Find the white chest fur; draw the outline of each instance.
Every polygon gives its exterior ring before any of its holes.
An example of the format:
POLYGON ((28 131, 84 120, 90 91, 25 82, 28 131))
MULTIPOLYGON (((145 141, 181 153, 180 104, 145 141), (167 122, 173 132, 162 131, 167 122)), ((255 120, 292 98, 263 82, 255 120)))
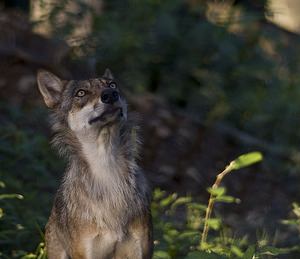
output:
POLYGON ((89 196, 93 198, 93 202, 89 201, 89 205, 86 211, 86 216, 91 219, 95 220, 101 226, 106 225, 110 228, 119 229, 127 222, 130 204, 133 204, 133 191, 132 187, 129 183, 134 184, 128 173, 121 156, 110 142, 104 141, 105 136, 101 134, 107 134, 104 130, 96 140, 96 141, 91 138, 79 139, 82 147, 82 153, 89 167, 89 173, 91 173, 91 181, 88 185, 89 196), (100 200, 96 199, 101 196, 100 200))
MULTIPOLYGON (((81 155, 90 169, 86 172, 86 180, 81 180, 85 186, 86 197, 77 197, 80 201, 81 205, 85 207, 85 212, 83 215, 86 219, 96 221, 99 226, 106 226, 109 228, 119 229, 126 224, 131 216, 139 205, 138 204, 135 193, 135 178, 129 172, 127 163, 120 150, 117 128, 112 127, 99 129, 96 125, 89 125, 87 118, 93 108, 88 105, 76 113, 69 113, 68 122, 70 127, 76 135, 81 147, 81 155)), ((73 168, 74 172, 79 169, 73 168)))

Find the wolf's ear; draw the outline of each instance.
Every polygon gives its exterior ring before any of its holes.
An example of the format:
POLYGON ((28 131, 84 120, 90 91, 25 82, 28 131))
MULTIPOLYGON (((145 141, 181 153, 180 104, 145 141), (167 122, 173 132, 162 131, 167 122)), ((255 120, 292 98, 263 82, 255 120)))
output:
POLYGON ((37 76, 38 87, 43 97, 46 104, 49 108, 53 108, 54 106, 58 104, 60 95, 63 88, 63 84, 61 80, 58 77, 51 73, 45 70, 39 70, 37 76))
POLYGON ((114 79, 112 72, 111 73, 110 69, 106 68, 106 69, 102 77, 107 79, 112 80, 114 79))

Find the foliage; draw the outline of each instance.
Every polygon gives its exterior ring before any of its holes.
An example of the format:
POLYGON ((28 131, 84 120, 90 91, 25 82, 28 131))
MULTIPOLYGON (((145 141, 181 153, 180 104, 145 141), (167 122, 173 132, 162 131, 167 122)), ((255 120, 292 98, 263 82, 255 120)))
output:
MULTIPOLYGON (((130 90, 137 92, 152 92, 165 98, 207 124, 224 121, 278 146, 282 150, 298 149, 300 136, 299 104, 300 94, 299 81, 299 48, 298 39, 287 36, 279 30, 265 23, 261 16, 249 16, 249 11, 238 6, 232 7, 232 13, 239 13, 239 19, 220 24, 208 19, 208 1, 149 0, 145 1, 125 0, 103 1, 103 14, 98 14, 82 0, 64 0, 57 3, 44 18, 50 25, 53 35, 68 40, 74 45, 73 59, 87 59, 91 63, 95 62, 97 72, 102 74, 104 68, 110 67, 126 86, 130 90), (72 39, 75 29, 85 15, 90 15, 92 23, 91 30, 84 38, 72 39), (70 3, 79 7, 68 9, 70 3)), ((45 258, 43 238, 43 229, 51 208, 52 196, 57 185, 56 177, 64 166, 49 148, 48 140, 45 136, 47 130, 40 122, 44 120, 45 112, 38 107, 21 108, 1 105, 0 150, 0 236, 0 258, 45 258), (45 134, 36 134, 37 130, 45 134)), ((155 258, 266 258, 292 252, 297 253, 295 258, 299 258, 299 247, 281 248, 275 247, 270 240, 257 238, 256 242, 250 242, 247 236, 241 237, 236 236, 220 215, 216 214, 206 222, 212 230, 204 247, 199 248, 200 234, 203 230, 206 205, 189 196, 180 197, 176 194, 171 194, 155 189, 152 207, 155 231, 155 258)), ((239 203, 237 198, 227 195, 227 188, 208 189, 215 196, 215 202, 239 203)), ((294 231, 299 231, 300 220, 299 207, 295 202, 293 206, 294 219, 287 219, 282 222, 294 231)), ((284 154, 294 162, 292 170, 299 169, 299 152, 295 151, 292 156, 284 154)), ((237 170, 245 160, 242 156, 234 165, 237 170)), ((272 164, 284 163, 273 159, 272 164)))
POLYGON ((224 120, 260 138, 275 144, 281 148, 295 148, 299 146, 300 132, 296 129, 300 128, 300 121, 295 119, 300 112, 298 101, 300 97, 298 55, 298 40, 293 37, 287 39, 286 35, 277 28, 268 25, 264 17, 263 5, 268 1, 262 1, 259 5, 262 11, 256 14, 238 5, 229 7, 232 15, 237 15, 221 23, 209 19, 209 11, 218 5, 211 7, 213 1, 183 1, 173 0, 159 1, 155 0, 141 1, 129 0, 103 1, 103 10, 99 13, 84 5, 82 0, 76 0, 79 12, 68 8, 69 1, 60 2, 51 10, 47 19, 52 23, 53 36, 58 35, 69 40, 80 23, 80 18, 85 15, 91 17, 92 24, 90 30, 85 37, 71 41, 74 46, 74 58, 85 58, 96 64, 96 70, 100 75, 106 67, 111 67, 129 89, 140 92, 150 91, 163 96, 171 102, 188 111, 207 123, 212 123, 224 120), (65 17, 65 23, 59 23, 61 15, 65 17))
MULTIPOLYGON (((8 199, 23 199, 23 196, 19 194, 0 194, 0 204, 2 207, 3 200, 8 199)), ((8 228, 8 229, 5 228, 0 231, 0 239, 2 242, 9 241, 9 237, 8 236, 10 232, 14 232, 8 228)), ((0 221, 4 216, 5 218, 5 211, 0 206, 0 221)), ((4 182, 0 181, 0 188, 5 188, 5 186, 4 182)), ((20 225, 16 225, 17 229, 21 229, 23 227, 20 225)), ((3 255, 0 250, 0 256, 4 256, 3 255)))
POLYGON ((206 208, 205 222, 201 240, 200 247, 202 248, 206 246, 206 242, 209 229, 209 224, 211 215, 213 208, 215 202, 222 201, 230 202, 234 200, 231 196, 225 196, 225 188, 219 187, 224 177, 231 172, 248 166, 261 161, 263 157, 260 152, 252 152, 240 156, 236 159, 230 162, 230 164, 219 174, 217 176, 215 183, 208 190, 210 193, 210 197, 208 203, 207 210, 206 208))
MULTIPOLYGON (((36 130, 43 131, 43 126, 38 126, 45 116, 45 111, 31 107, 26 111, 19 108, 6 107, 2 103, 0 106, 1 113, 0 142, 0 157, 1 163, 0 178, 5 183, 5 189, 1 190, 0 197, 1 218, 0 219, 0 251, 3 258, 18 258, 26 254, 26 251, 33 251, 43 235, 43 229, 50 211, 53 195, 57 182, 53 176, 62 169, 62 164, 50 149, 48 138, 41 134, 37 134, 36 130), (18 198, 16 199, 6 199, 8 198, 18 198)), ((3 182, 0 186, 4 186, 3 182)))
MULTIPOLYGON (((154 193, 154 201, 152 207, 152 212, 154 217, 155 239, 156 248, 154 255, 154 259, 182 258, 190 259, 195 258, 221 259, 222 258, 266 258, 266 255, 271 256, 277 256, 283 254, 287 254, 300 248, 293 247, 289 248, 278 248, 271 244, 269 240, 258 239, 256 244, 251 244, 246 236, 239 238, 235 236, 229 228, 224 225, 220 216, 209 219, 209 226, 214 230, 213 234, 209 235, 208 242, 200 247, 200 234, 203 229, 206 206, 188 197, 179 197, 175 194, 167 195, 166 192, 156 189, 154 193)), ((226 195, 226 191, 223 187, 221 196, 230 197, 226 195)), ((233 202, 237 202, 235 198, 231 197, 233 202)))
POLYGON ((250 153, 244 154, 240 156, 229 164, 228 168, 225 169, 229 170, 229 172, 234 170, 238 170, 251 165, 259 162, 262 161, 263 157, 261 153, 259 152, 252 152, 250 153))
MULTIPOLYGON (((27 111, 16 108, 8 108, 2 105, 1 109, 6 116, 2 121, 0 142, 1 142, 0 158, 3 163, 0 172, 0 176, 5 182, 1 182, 0 187, 4 190, 0 195, 1 216, 0 221, 1 258, 45 259, 45 253, 42 232, 50 210, 53 197, 48 193, 54 193, 57 183, 54 176, 63 169, 63 163, 57 163, 57 158, 49 148, 48 139, 40 134, 46 129, 41 126, 39 135, 33 130, 32 125, 37 125, 45 116, 45 111, 30 107, 27 111)), ((190 196, 180 197, 176 194, 171 194, 156 188, 152 205, 155 240, 155 258, 241 258, 254 253, 257 257, 263 254, 271 254, 288 253, 289 249, 280 249, 273 246, 267 241, 259 242, 255 245, 250 244, 247 237, 236 237, 230 228, 224 224, 221 216, 215 216, 209 219, 208 224, 212 230, 204 247, 199 251, 200 234, 203 229, 206 206, 190 196)), ((223 202, 230 203, 239 202, 239 200, 227 194, 224 187, 209 191, 216 196, 216 202, 223 202)), ((241 167, 255 161, 251 158, 261 158, 255 153, 248 156, 242 156, 236 161, 242 161, 241 167)))
POLYGON ((264 258, 263 255, 276 256, 282 254, 289 253, 294 248, 277 248, 268 244, 268 242, 258 242, 257 245, 250 245, 246 236, 240 239, 232 236, 222 223, 221 217, 211 218, 211 214, 214 202, 224 202, 231 203, 240 201, 236 198, 226 195, 226 189, 223 187, 218 187, 222 179, 226 174, 252 164, 258 162, 262 159, 262 155, 258 152, 253 152, 238 157, 238 158, 230 163, 223 172, 218 175, 216 182, 213 187, 208 189, 211 195, 208 206, 195 202, 189 197, 182 197, 178 198, 176 194, 169 195, 157 189, 154 193, 154 201, 152 209, 155 221, 154 224, 156 230, 155 233, 158 233, 157 248, 153 257, 158 259, 181 258, 191 259, 196 258, 218 259, 225 258, 264 258), (185 211, 184 219, 179 222, 174 221, 175 210, 179 207, 185 211), (215 230, 215 235, 210 237, 208 242, 207 237, 209 227, 215 230), (200 243, 200 234, 202 231, 202 239, 200 243))
MULTIPOLYGON (((292 226, 296 226, 298 228, 300 225, 300 208, 299 204, 295 203, 293 203, 292 206, 293 206, 293 210, 292 211, 296 218, 297 219, 289 220, 283 220, 282 223, 288 225, 292 226)), ((299 235, 300 233, 300 227, 299 229, 299 235)))

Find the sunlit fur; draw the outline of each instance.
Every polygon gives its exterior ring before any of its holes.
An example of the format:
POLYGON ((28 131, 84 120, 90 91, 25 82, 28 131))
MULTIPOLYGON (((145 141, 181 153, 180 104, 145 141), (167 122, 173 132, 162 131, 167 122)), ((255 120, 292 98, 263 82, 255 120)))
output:
POLYGON ((70 258, 74 259, 85 258, 94 259, 109 258, 151 258, 152 250, 151 218, 149 209, 150 198, 148 186, 143 175, 136 162, 138 151, 137 128, 132 118, 127 115, 127 105, 119 90, 120 98, 114 105, 101 103, 101 93, 108 87, 112 78, 105 77, 98 79, 79 81, 62 81, 47 71, 43 71, 38 74, 38 84, 46 103, 52 110, 51 122, 54 135, 52 143, 68 161, 68 166, 56 195, 51 215, 46 228, 46 243, 49 259, 70 258), (118 112, 106 115, 100 122, 88 123, 91 119, 101 115, 111 106, 122 108, 122 115, 118 112), (84 89, 89 93, 82 98, 73 95, 79 89, 84 89))

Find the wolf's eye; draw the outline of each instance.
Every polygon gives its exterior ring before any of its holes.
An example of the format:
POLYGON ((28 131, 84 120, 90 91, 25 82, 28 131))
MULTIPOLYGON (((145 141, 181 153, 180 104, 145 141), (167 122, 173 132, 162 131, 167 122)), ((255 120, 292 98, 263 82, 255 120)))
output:
POLYGON ((110 82, 109 85, 110 88, 116 88, 117 86, 118 85, 114 82, 110 82))
POLYGON ((77 91, 75 96, 78 97, 82 97, 86 95, 86 91, 81 89, 82 90, 79 90, 77 91))

